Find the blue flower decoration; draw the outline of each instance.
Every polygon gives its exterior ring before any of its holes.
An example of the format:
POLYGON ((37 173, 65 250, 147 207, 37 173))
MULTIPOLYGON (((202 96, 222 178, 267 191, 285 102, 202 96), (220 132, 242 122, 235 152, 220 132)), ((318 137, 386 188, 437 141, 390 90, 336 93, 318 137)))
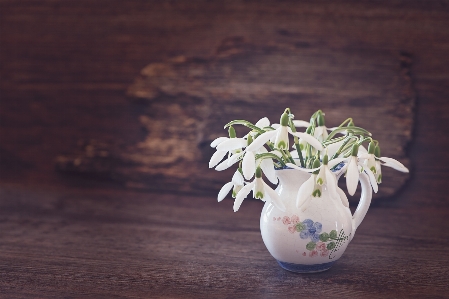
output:
POLYGON ((300 234, 300 238, 302 239, 306 239, 310 238, 312 242, 316 243, 320 241, 319 236, 322 230, 322 224, 318 222, 314 222, 310 219, 307 219, 302 222, 300 234))

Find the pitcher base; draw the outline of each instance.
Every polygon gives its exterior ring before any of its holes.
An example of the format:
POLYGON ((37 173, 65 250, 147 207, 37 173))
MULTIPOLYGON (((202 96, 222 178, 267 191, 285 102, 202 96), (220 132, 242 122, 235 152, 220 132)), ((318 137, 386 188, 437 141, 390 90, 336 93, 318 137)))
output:
POLYGON ((292 272, 299 273, 313 273, 322 272, 328 270, 335 262, 335 261, 327 263, 311 265, 307 265, 299 264, 292 263, 282 262, 278 260, 279 265, 284 269, 292 272))

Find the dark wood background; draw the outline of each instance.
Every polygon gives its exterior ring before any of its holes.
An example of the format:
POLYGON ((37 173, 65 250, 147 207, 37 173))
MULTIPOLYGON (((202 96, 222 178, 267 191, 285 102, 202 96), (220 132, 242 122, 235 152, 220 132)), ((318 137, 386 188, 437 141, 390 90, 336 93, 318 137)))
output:
POLYGON ((1 73, 0 152, 0 295, 5 298, 42 297, 196 297, 283 297, 287 296, 366 297, 447 297, 449 270, 449 205, 447 192, 449 101, 449 1, 307 1, 229 1, 225 2, 125 1, 0 1, 0 67, 1 73), (258 218, 262 206, 260 202, 246 201, 238 214, 233 214, 231 199, 217 205, 214 195, 185 195, 127 190, 98 176, 68 175, 55 170, 55 157, 71 154, 85 142, 121 142, 124 146, 140 142, 147 134, 138 119, 143 103, 130 102, 126 92, 142 69, 150 63, 163 62, 175 56, 208 57, 228 36, 237 36, 256 45, 279 44, 288 41, 301 46, 350 53, 397 53, 411 58, 410 75, 416 99, 413 140, 406 149, 412 165, 410 179, 398 195, 374 204, 342 259, 329 272, 313 275, 295 275, 279 268, 263 245, 258 228, 258 218))

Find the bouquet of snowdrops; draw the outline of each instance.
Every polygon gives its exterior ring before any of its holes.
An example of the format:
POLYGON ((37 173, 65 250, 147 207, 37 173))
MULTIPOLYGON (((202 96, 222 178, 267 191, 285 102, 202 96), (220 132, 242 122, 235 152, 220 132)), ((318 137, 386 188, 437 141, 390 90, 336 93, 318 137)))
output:
POLYGON ((210 159, 209 167, 221 172, 237 163, 238 167, 231 180, 222 187, 218 195, 218 201, 222 201, 232 189, 232 197, 235 198, 234 211, 238 210, 241 204, 252 189, 254 198, 264 201, 270 201, 279 209, 284 210, 285 206, 277 193, 263 181, 263 174, 272 184, 277 184, 278 180, 275 169, 291 168, 312 173, 311 177, 299 189, 296 202, 297 207, 301 207, 308 198, 321 196, 323 186, 333 193, 338 191, 337 181, 332 169, 339 167, 345 172, 347 189, 350 196, 355 193, 361 172, 365 172, 368 176, 374 192, 378 192, 378 186, 382 181, 381 166, 387 166, 403 172, 408 172, 407 168, 395 159, 381 156, 379 142, 372 138, 371 133, 360 127, 355 126, 352 118, 348 118, 337 127, 331 128, 326 128, 324 114, 320 109, 312 115, 309 122, 295 119, 289 108, 286 108, 280 119, 280 124, 271 124, 268 118, 264 117, 254 124, 245 120, 235 120, 225 125, 224 129, 228 129, 229 137, 218 137, 210 145, 217 150, 210 159), (236 137, 235 125, 242 125, 247 127, 251 130, 243 137, 236 137), (293 144, 290 148, 289 134, 293 137, 293 144), (298 132, 297 128, 305 128, 305 132, 298 132), (366 150, 364 144, 368 145, 366 150))

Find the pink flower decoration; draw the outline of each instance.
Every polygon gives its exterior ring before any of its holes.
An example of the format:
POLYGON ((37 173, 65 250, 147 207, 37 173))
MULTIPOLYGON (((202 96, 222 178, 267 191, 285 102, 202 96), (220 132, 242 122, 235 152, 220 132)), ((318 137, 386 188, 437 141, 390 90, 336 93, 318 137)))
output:
POLYGON ((314 250, 309 252, 309 256, 312 257, 318 256, 318 251, 314 250))
POLYGON ((281 217, 278 217, 277 219, 278 221, 281 220, 281 217))
POLYGON ((302 252, 304 253, 301 255, 306 256, 306 252, 302 252))
POLYGON ((293 234, 297 231, 296 230, 295 226, 289 226, 288 229, 291 234, 293 234))
POLYGON ((291 224, 290 218, 288 216, 284 216, 282 220, 284 224, 284 225, 288 225, 291 224))
POLYGON ((325 249, 326 250, 321 251, 320 255, 323 256, 323 257, 328 255, 329 254, 329 250, 325 249))
POLYGON ((273 221, 276 221, 276 217, 273 217, 273 221))
POLYGON ((316 248, 316 249, 320 251, 327 250, 326 247, 325 243, 323 242, 318 242, 316 248))
POLYGON ((299 221, 299 217, 297 215, 293 215, 291 218, 292 225, 293 224, 297 224, 299 221))

